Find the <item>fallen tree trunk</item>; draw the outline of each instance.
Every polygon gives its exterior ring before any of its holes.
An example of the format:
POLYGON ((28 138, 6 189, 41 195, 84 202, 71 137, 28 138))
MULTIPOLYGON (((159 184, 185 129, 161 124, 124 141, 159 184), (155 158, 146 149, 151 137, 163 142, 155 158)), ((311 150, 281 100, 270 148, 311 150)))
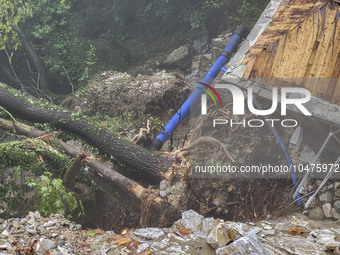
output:
MULTIPOLYGON (((134 195, 136 198, 140 199, 143 192, 146 189, 140 185, 136 182, 128 178, 109 168, 104 164, 95 160, 92 158, 88 158, 86 165, 90 167, 89 171, 91 175, 98 175, 104 179, 108 181, 114 185, 127 192, 134 195)), ((58 142, 67 153, 68 154, 73 157, 77 157, 79 155, 80 151, 72 146, 64 142, 59 140, 58 142)))
MULTIPOLYGON (((104 163, 99 162, 92 158, 87 158, 86 165, 90 167, 89 171, 92 176, 97 175, 109 182, 113 185, 128 193, 132 195, 138 199, 141 199, 141 195, 146 189, 140 185, 136 182, 120 174, 112 169, 108 168, 104 163)), ((11 131, 14 131, 18 134, 24 135, 30 137, 40 138, 46 141, 47 137, 51 137, 51 135, 47 133, 30 126, 21 123, 15 122, 17 123, 0 118, 0 128, 11 131)), ((77 156, 82 152, 80 150, 58 139, 54 139, 55 142, 59 143, 66 153, 77 160, 77 156)), ((70 181, 70 185, 74 184, 74 180, 70 180, 66 180, 65 184, 70 181)))
POLYGON ((73 119, 70 113, 49 109, 45 109, 39 106, 31 104, 26 101, 19 99, 9 92, 4 88, 0 86, 0 106, 2 106, 14 116, 31 122, 48 123, 52 123, 57 127, 70 132, 78 136, 93 146, 97 148, 103 153, 114 156, 113 157, 118 161, 126 166, 156 179, 159 180, 163 177, 163 173, 172 165, 172 162, 166 158, 155 154, 145 149, 117 136, 117 135, 97 127, 84 121, 73 119))

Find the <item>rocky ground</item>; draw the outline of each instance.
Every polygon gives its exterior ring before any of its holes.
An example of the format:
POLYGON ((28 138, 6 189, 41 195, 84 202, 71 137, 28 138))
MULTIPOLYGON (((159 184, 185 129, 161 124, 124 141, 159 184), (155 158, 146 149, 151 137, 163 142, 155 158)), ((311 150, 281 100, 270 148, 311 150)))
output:
POLYGON ((60 254, 64 255, 79 254, 144 254, 220 254, 254 254, 258 255, 273 254, 340 254, 340 223, 332 221, 315 221, 308 219, 303 215, 297 214, 282 218, 270 219, 264 221, 239 223, 204 217, 193 210, 182 212, 182 218, 177 221, 169 228, 152 228, 126 229, 118 234, 111 231, 104 231, 100 229, 81 229, 81 225, 73 223, 57 214, 47 218, 42 218, 38 212, 30 212, 26 217, 5 220, 0 218, 0 254, 60 254))

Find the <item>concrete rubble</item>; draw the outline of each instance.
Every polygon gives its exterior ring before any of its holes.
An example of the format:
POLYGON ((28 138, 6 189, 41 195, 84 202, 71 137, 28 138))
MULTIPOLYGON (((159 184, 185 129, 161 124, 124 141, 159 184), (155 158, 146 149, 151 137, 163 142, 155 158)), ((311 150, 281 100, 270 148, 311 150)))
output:
POLYGON ((288 217, 256 222, 231 222, 210 218, 206 218, 192 210, 182 212, 182 217, 169 228, 145 228, 125 230, 120 234, 99 229, 82 230, 81 226, 73 223, 58 214, 52 215, 48 218, 41 217, 39 213, 30 212, 25 218, 0 219, 0 254, 22 254, 30 248, 37 254, 41 255, 48 254, 61 254, 65 255, 78 254, 171 254, 216 254, 220 255, 227 254, 260 255, 289 254, 340 254, 340 223, 336 221, 325 220, 321 221, 310 220, 304 215, 296 214, 288 217))

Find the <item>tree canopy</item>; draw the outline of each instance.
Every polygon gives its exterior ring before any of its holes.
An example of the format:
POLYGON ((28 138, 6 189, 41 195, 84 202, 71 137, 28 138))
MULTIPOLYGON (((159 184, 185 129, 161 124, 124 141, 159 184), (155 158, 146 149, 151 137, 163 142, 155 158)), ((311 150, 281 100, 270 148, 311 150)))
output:
POLYGON ((11 60, 20 80, 29 86, 37 87, 37 82, 43 82, 38 79, 37 73, 41 75, 46 71, 45 77, 53 91, 57 93, 70 93, 70 82, 78 87, 85 83, 91 74, 98 70, 111 69, 120 71, 125 70, 133 64, 144 61, 155 54, 184 43, 190 43, 193 39, 201 36, 202 31, 207 31, 212 38, 224 30, 232 31, 238 25, 242 23, 248 27, 252 26, 269 0, 256 1, 252 0, 239 1, 235 0, 147 0, 99 0, 95 1, 85 0, 63 0, 59 1, 43 0, 0 0, 1 15, 0 32, 0 71, 5 74, 2 81, 7 83, 15 78, 7 76, 12 72, 4 70, 8 63, 8 59, 2 50, 8 49, 11 56, 11 60), (21 43, 24 37, 32 51, 27 53, 27 44, 21 43), (34 49, 35 60, 38 56, 41 63, 31 60, 34 49), (20 28, 23 36, 19 36, 15 26, 20 28))
POLYGON ((1 17, 0 30, 0 50, 3 50, 4 48, 14 44, 16 49, 18 45, 16 41, 17 35, 13 30, 13 26, 15 26, 23 19, 28 16, 32 14, 32 6, 30 0, 25 1, 21 0, 0 0, 0 13, 1 17))

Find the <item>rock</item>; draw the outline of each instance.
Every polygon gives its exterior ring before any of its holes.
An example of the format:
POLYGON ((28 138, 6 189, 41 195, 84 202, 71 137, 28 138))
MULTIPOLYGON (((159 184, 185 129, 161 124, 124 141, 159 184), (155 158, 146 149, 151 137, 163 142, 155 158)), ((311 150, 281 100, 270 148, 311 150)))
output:
POLYGON ((182 216, 181 223, 182 224, 184 228, 189 229, 196 230, 197 228, 201 223, 203 216, 192 210, 187 210, 189 211, 182 212, 182 216))
POLYGON ((5 229, 5 230, 1 232, 1 236, 4 237, 8 237, 10 235, 9 231, 5 229))
POLYGON ((266 222, 262 222, 264 223, 261 223, 261 227, 265 230, 272 230, 273 228, 274 227, 270 224, 266 222))
POLYGON ((30 225, 33 225, 35 222, 35 218, 34 217, 30 219, 30 221, 29 219, 27 223, 30 225))
POLYGON ((184 45, 176 49, 167 56, 166 60, 161 62, 161 67, 164 68, 169 68, 174 69, 179 68, 182 70, 186 70, 186 69, 191 67, 191 63, 192 57, 190 45, 184 45))
POLYGON ((216 250, 216 254, 219 255, 240 255, 238 254, 247 255, 269 255, 268 251, 264 248, 262 244, 258 239, 255 233, 251 231, 248 235, 238 239, 229 245, 220 248, 216 250))
POLYGON ((164 197, 162 198, 166 197, 167 193, 168 195, 168 186, 169 186, 166 180, 162 180, 160 183, 160 189, 159 187, 160 193, 160 197, 164 197))
POLYGON ((336 238, 335 234, 331 231, 327 229, 319 229, 311 231, 311 232, 308 237, 308 239, 312 240, 312 241, 317 243, 321 245, 326 245, 331 242, 335 242, 335 238, 336 238))
POLYGON ((340 193, 340 181, 336 181, 335 180, 334 185, 335 192, 339 191, 340 193))
POLYGON ((43 224, 43 227, 48 228, 46 227, 50 227, 56 225, 58 221, 56 220, 49 220, 49 221, 43 224))
POLYGON ((207 238, 207 243, 212 247, 215 249, 224 246, 234 240, 235 240, 236 236, 235 232, 232 228, 228 228, 228 226, 227 225, 223 223, 219 223, 209 234, 207 238))
POLYGON ((61 255, 69 255, 69 254, 66 248, 59 246, 58 245, 58 249, 61 255))
POLYGON ((34 212, 30 211, 28 214, 28 218, 30 219, 34 219, 35 215, 34 216, 34 212))
POLYGON ((46 234, 46 230, 43 226, 39 226, 38 229, 38 230, 42 236, 43 235, 46 234))
POLYGON ((332 205, 329 203, 325 203, 325 205, 324 203, 322 207, 325 217, 328 218, 332 218, 333 216, 331 212, 332 208, 332 205))
POLYGON ((141 243, 143 244, 138 245, 138 249, 136 251, 137 254, 141 254, 140 253, 148 248, 149 248, 149 244, 145 243, 141 243))
POLYGON ((192 46, 195 51, 199 54, 206 53, 209 47, 209 35, 207 31, 203 31, 198 37, 193 40, 192 46))
POLYGON ((19 230, 20 225, 18 221, 14 221, 13 224, 13 229, 17 230, 18 228, 19 230))
POLYGON ((321 202, 325 202, 328 203, 333 201, 333 194, 329 191, 328 191, 325 193, 320 194, 319 199, 321 202))
POLYGON ((134 231, 134 235, 142 237, 148 239, 157 239, 165 235, 165 234, 161 229, 157 228, 144 228, 134 231))
POLYGON ((333 218, 334 218, 338 220, 340 220, 340 213, 334 208, 333 207, 331 211, 333 218))
POLYGON ((312 209, 309 211, 309 217, 314 220, 321 220, 325 218, 325 216, 322 208, 321 207, 317 207, 312 209))
POLYGON ((265 238, 266 240, 273 249, 274 247, 274 251, 282 251, 282 253, 270 253, 273 254, 297 254, 301 255, 320 254, 324 254, 322 253, 317 253, 314 251, 320 251, 324 248, 323 247, 322 245, 316 243, 312 240, 307 239, 298 235, 294 236, 294 238, 293 239, 291 235, 280 234, 275 235, 277 236, 269 236, 265 238))
POLYGON ((46 254, 45 250, 44 249, 48 250, 48 251, 55 248, 56 247, 55 243, 52 240, 48 239, 42 238, 38 241, 40 241, 40 243, 38 243, 36 247, 37 247, 36 250, 37 254, 41 254, 42 255, 46 254), (42 247, 40 246, 42 245, 42 247), (40 244, 41 242, 41 245, 40 244))
POLYGON ((328 253, 339 254, 340 248, 339 250, 340 246, 340 242, 335 241, 331 241, 326 244, 325 245, 325 251, 330 252, 328 253))
POLYGON ((156 242, 151 245, 151 248, 152 250, 158 252, 154 254, 160 254, 165 255, 169 254, 173 255, 182 254, 188 254, 184 252, 181 247, 177 242, 171 242, 171 244, 169 239, 165 239, 161 241, 163 242, 156 242))
POLYGON ((213 218, 204 218, 202 221, 202 232, 207 236, 212 230, 216 225, 217 221, 213 218))
POLYGON ((0 238, 0 254, 2 254, 1 251, 2 250, 12 251, 12 245, 8 242, 4 240, 1 240, 0 238))
POLYGON ((339 213, 340 211, 340 200, 338 200, 334 202, 334 207, 339 213))
POLYGON ((26 226, 26 231, 32 235, 33 235, 37 234, 37 225, 39 224, 35 223, 29 226, 26 226))
POLYGON ((36 211, 34 214, 34 216, 36 219, 40 219, 41 217, 40 213, 38 212, 40 211, 36 211))
POLYGON ((167 248, 166 247, 170 246, 169 245, 168 241, 164 240, 161 241, 163 242, 156 242, 152 243, 151 248, 151 249, 155 251, 159 250, 163 250, 167 248))
POLYGON ((0 230, 1 232, 7 228, 7 224, 5 223, 0 225, 0 230))
POLYGON ((200 61, 198 69, 199 69, 199 73, 200 71, 204 71, 209 68, 210 68, 210 67, 212 63, 212 55, 210 54, 205 54, 200 57, 200 61))

